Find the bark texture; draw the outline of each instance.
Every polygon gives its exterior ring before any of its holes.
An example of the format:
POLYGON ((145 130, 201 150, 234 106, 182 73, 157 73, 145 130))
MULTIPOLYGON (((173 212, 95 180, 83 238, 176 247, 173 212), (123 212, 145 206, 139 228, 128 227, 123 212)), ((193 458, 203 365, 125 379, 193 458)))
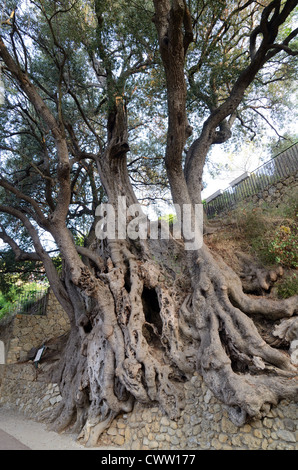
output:
MULTIPOLYGON (((234 423, 241 425, 248 419, 261 417, 282 398, 298 399, 297 365, 290 354, 289 343, 297 338, 298 296, 280 302, 250 294, 251 288, 264 290, 278 275, 265 273, 257 267, 251 266, 252 273, 245 273, 243 285, 239 276, 217 255, 213 255, 204 243, 200 250, 186 251, 183 243, 176 240, 97 240, 92 231, 88 246, 77 247, 66 223, 71 197, 69 148, 63 125, 51 113, 26 74, 21 69, 0 39, 0 54, 7 68, 49 128, 57 150, 57 204, 50 207, 49 216, 45 217, 37 203, 1 178, 0 185, 18 200, 31 205, 31 218, 54 237, 63 261, 63 275, 59 278, 49 257, 42 247, 36 230, 25 213, 9 206, 0 206, 0 210, 20 220, 28 230, 35 248, 35 256, 43 262, 50 282, 57 297, 69 315, 71 330, 59 361, 54 363, 50 375, 53 381, 59 383, 63 400, 55 416, 50 417, 56 431, 70 430, 79 433, 79 439, 88 446, 96 445, 101 434, 119 413, 131 411, 135 400, 149 404, 157 404, 172 418, 177 418, 184 406, 183 384, 197 369, 215 395, 227 405, 234 423), (271 323, 274 328, 269 340, 258 326, 260 318, 271 323), (255 284, 247 281, 249 275, 255 284)), ((234 85, 228 99, 212 112, 204 124, 201 136, 190 145, 183 168, 183 150, 190 133, 186 113, 185 55, 192 40, 190 13, 184 0, 154 0, 156 26, 161 56, 165 70, 168 99, 168 130, 165 163, 174 203, 194 205, 200 201, 201 180, 205 159, 210 146, 229 138, 234 114, 247 88, 262 65, 278 51, 273 46, 279 27, 297 2, 288 0, 280 13, 280 2, 274 1, 265 9, 259 29, 253 33, 251 61, 234 85), (260 46, 256 51, 256 38, 260 34, 264 36, 260 46)), ((126 110, 122 94, 109 93, 107 144, 102 154, 93 155, 107 197, 117 216, 117 198, 125 195, 128 206, 138 201, 129 180, 126 158, 129 149, 126 110)), ((21 252, 3 229, 3 236, 20 258, 32 259, 32 254, 21 252)))
POLYGON ((262 417, 283 398, 297 400, 297 366, 291 359, 289 346, 298 331, 297 308, 297 297, 280 301, 244 294, 240 278, 218 256, 216 260, 205 246, 197 253, 187 258, 182 246, 175 241, 166 242, 154 241, 141 252, 139 245, 124 243, 107 245, 104 252, 110 254, 103 262, 104 269, 99 273, 98 266, 83 271, 76 287, 71 281, 67 283, 76 318, 58 368, 55 362, 52 379, 58 382, 64 399, 56 416, 51 417, 55 431, 71 430, 79 433, 79 440, 88 446, 95 446, 101 434, 120 412, 131 412, 135 400, 148 404, 157 404, 173 419, 178 418, 184 406, 183 383, 190 378, 195 370, 199 371, 214 394, 227 405, 231 420, 239 427, 249 419, 262 417), (258 327, 260 315, 277 328, 269 340, 258 327))

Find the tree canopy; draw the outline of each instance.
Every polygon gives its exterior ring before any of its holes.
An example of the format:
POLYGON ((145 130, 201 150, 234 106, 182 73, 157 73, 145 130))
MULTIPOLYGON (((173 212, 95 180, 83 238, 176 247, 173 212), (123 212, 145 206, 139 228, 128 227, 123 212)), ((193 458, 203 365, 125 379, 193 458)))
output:
MULTIPOLYGON (((75 226, 79 219, 85 233, 94 209, 104 196, 94 163, 94 156, 103 152, 107 141, 106 118, 115 95, 123 96, 127 109, 130 152, 128 158, 129 174, 141 200, 158 201, 160 197, 169 197, 163 159, 167 128, 166 81, 159 54, 153 18, 154 10, 152 2, 28 2, 22 1, 15 9, 15 2, 7 2, 3 7, 2 34, 16 62, 31 80, 33 85, 63 129, 69 143, 72 155, 72 197, 68 215, 69 223, 75 226)), ((255 27, 260 16, 260 7, 257 2, 196 2, 189 2, 189 27, 188 51, 185 64, 187 92, 186 100, 188 119, 194 135, 199 136, 204 123, 210 114, 227 100, 238 77, 248 65, 252 55, 249 50, 260 35, 255 27), (254 30, 253 41, 250 35, 254 30)), ((46 212, 54 208, 57 192, 53 176, 56 171, 55 148, 49 128, 3 61, 2 70, 6 91, 6 101, 1 110, 1 151, 2 171, 11 176, 6 179, 33 198, 43 195, 46 212)), ((239 132, 257 134, 263 112, 265 121, 271 119, 265 110, 270 109, 280 119, 295 95, 295 35, 291 29, 296 12, 292 11, 278 33, 280 45, 270 49, 270 56, 246 91, 239 105, 229 119, 234 125, 233 138, 239 142, 239 132)), ((222 130, 218 142, 230 140, 231 135, 222 130)), ((294 121, 296 107, 292 107, 294 121)), ((185 151, 191 142, 189 138, 185 151)))
POLYGON ((204 245, 188 252, 182 242, 110 239, 98 240, 96 236, 97 206, 107 201, 119 216, 141 202, 157 203, 169 199, 179 207, 189 206, 193 212, 201 202, 203 171, 210 148, 257 134, 263 127, 289 110, 295 115, 297 56, 297 0, 219 0, 130 0, 66 0, 6 0, 2 12, 0 43, 0 65, 5 87, 5 98, 0 115, 0 237, 14 254, 17 262, 41 263, 57 298, 70 317, 71 331, 58 367, 52 372, 64 398, 58 413, 53 419, 59 431, 72 425, 91 446, 118 413, 131 410, 135 399, 145 403, 157 402, 172 417, 178 416, 183 406, 182 382, 197 368, 213 392, 229 406, 234 422, 241 426, 248 416, 259 416, 282 397, 297 398, 296 380, 285 383, 285 377, 293 377, 295 369, 288 356, 267 344, 251 318, 255 313, 275 321, 287 316, 297 319, 297 297, 278 301, 248 296, 236 274, 204 245), (180 269, 173 269, 172 258, 179 259, 180 269), (125 197, 126 205, 120 209, 116 202, 125 197), (60 270, 55 261, 61 259, 60 270))

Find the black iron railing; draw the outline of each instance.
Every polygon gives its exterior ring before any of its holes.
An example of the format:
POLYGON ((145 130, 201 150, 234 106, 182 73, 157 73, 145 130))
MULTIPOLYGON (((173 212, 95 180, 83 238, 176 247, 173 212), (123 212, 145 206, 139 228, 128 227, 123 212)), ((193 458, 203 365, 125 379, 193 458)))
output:
POLYGON ((241 201, 261 192, 271 185, 291 175, 295 174, 298 170, 298 142, 285 151, 282 152, 250 173, 245 173, 234 181, 229 187, 222 191, 215 193, 214 197, 210 196, 206 201, 205 206, 206 215, 211 218, 221 213, 226 210, 232 210, 241 201))
POLYGON ((47 299, 48 295, 47 294, 48 288, 43 289, 30 291, 22 293, 19 297, 17 301, 12 304, 9 310, 8 315, 24 314, 25 315, 46 315, 47 299))

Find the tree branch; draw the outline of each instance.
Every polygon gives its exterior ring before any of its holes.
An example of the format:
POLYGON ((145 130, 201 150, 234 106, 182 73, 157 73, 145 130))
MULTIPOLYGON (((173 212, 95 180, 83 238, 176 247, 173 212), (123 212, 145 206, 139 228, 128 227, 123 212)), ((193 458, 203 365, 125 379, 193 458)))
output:
POLYGON ((65 137, 58 124, 55 118, 29 79, 28 75, 22 71, 19 65, 14 61, 1 38, 0 39, 0 55, 11 73, 34 106, 37 112, 44 120, 52 133, 55 140, 58 158, 58 178, 60 185, 60 190, 58 196, 58 202, 52 217, 53 221, 58 220, 64 222, 67 215, 70 198, 70 165, 67 145, 65 137))
MULTIPOLYGON (((193 201, 197 201, 197 195, 204 165, 208 150, 213 143, 219 141, 221 136, 215 130, 221 126, 225 119, 234 115, 245 94, 247 89, 265 63, 281 50, 286 50, 278 46, 275 48, 274 42, 278 36, 279 27, 286 19, 291 12, 297 5, 297 0, 287 0, 281 12, 280 9, 280 0, 273 0, 263 11, 260 23, 253 31, 250 37, 250 49, 251 59, 250 63, 239 76, 234 85, 227 99, 218 107, 213 111, 204 123, 202 132, 200 137, 193 143, 188 152, 185 164, 185 171, 186 177, 193 201), (258 49, 255 48, 256 38, 261 33, 263 38, 258 49)), ((286 40, 288 42, 298 33, 297 29, 290 34, 286 40)))
POLYGON ((188 191, 182 168, 182 160, 183 152, 186 140, 189 135, 187 132, 189 127, 186 112, 186 88, 184 68, 185 66, 185 38, 182 29, 185 12, 185 2, 181 0, 173 1, 171 7, 171 3, 167 0, 154 0, 155 14, 154 20, 158 34, 159 40, 160 51, 163 62, 166 75, 167 87, 168 109, 168 121, 167 144, 165 159, 166 168, 172 192, 174 203, 181 204, 189 202, 188 191))
POLYGON ((19 190, 5 179, 4 178, 0 178, 0 186, 1 186, 6 190, 10 192, 15 195, 18 199, 23 200, 27 202, 31 205, 35 212, 36 216, 36 220, 39 224, 41 226, 44 228, 48 228, 48 223, 49 225, 48 219, 45 217, 38 204, 34 199, 26 195, 19 190))
POLYGON ((100 272, 103 271, 104 267, 105 266, 103 261, 100 256, 96 254, 96 253, 85 247, 80 246, 76 246, 76 248, 77 252, 83 256, 84 256, 91 260, 96 266, 99 270, 100 272))
MULTIPOLYGON (((55 267, 50 257, 43 247, 40 241, 38 233, 35 228, 31 223, 29 219, 19 210, 9 206, 5 206, 0 204, 0 212, 6 213, 11 215, 21 221, 28 232, 33 242, 35 248, 36 254, 42 262, 44 266, 48 279, 55 294, 57 298, 65 310, 68 315, 72 318, 73 308, 66 291, 59 277, 55 267)), ((16 246, 13 247, 16 249, 16 246)))
POLYGON ((20 248, 16 242, 7 234, 3 226, 1 224, 0 238, 11 247, 15 255, 16 261, 41 261, 41 260, 40 256, 36 253, 32 253, 26 252, 20 248))
POLYGON ((277 51, 284 51, 289 55, 293 56, 297 56, 298 55, 298 51, 296 51, 292 50, 289 46, 282 44, 273 44, 274 45, 270 46, 270 49, 273 49, 277 51))

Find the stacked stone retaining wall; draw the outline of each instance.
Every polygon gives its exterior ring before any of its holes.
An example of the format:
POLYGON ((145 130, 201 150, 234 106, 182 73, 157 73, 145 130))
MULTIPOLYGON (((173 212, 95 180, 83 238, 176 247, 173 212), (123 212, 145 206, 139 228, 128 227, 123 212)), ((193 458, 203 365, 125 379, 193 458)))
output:
MULTIPOLYGON (((136 403, 132 412, 118 416, 107 431, 101 437, 99 445, 118 446, 123 449, 142 450, 243 450, 298 450, 298 404, 284 400, 278 406, 267 413, 266 417, 250 422, 239 428, 230 421, 226 407, 214 397, 198 374, 194 374, 192 378, 184 384, 186 400, 184 409, 179 419, 175 420, 169 419, 157 405, 151 407, 136 403)), ((8 331, 12 336, 6 364, 0 365, 0 405, 18 410, 31 419, 42 420, 46 412, 53 413, 62 399, 57 384, 46 382, 42 362, 37 366, 32 362, 22 362, 22 357, 27 355, 29 350, 52 338, 59 336, 68 330, 69 326, 67 317, 53 296, 49 296, 47 316, 20 316, 7 326, 6 330, 2 328, 2 338, 7 341, 8 331)))
POLYGON ((208 217, 216 217, 218 216, 223 217, 228 214, 232 210, 250 204, 256 207, 267 205, 271 207, 278 207, 282 204, 292 203, 298 200, 298 170, 296 173, 285 178, 281 178, 279 181, 269 184, 261 190, 257 191, 249 196, 244 197, 239 197, 239 199, 235 200, 231 197, 226 197, 222 194, 210 202, 209 207, 207 211, 208 217))
MULTIPOLYGON (((298 419, 297 404, 284 400, 275 408, 268 412, 263 419, 254 420, 239 428, 230 421, 226 407, 214 397, 199 375, 195 374, 185 385, 186 403, 180 418, 176 420, 169 419, 158 406, 150 407, 137 403, 131 413, 119 415, 113 422, 111 426, 102 436, 99 442, 99 446, 118 446, 123 449, 134 450, 298 450, 298 419)), ((32 363, 7 365, 0 392, 0 406, 8 406, 23 412, 26 416, 40 421, 46 411, 54 411, 62 399, 57 384, 49 384, 43 381, 42 376, 32 363)))
POLYGON ((21 412, 26 416, 33 419, 40 420, 45 412, 53 412, 55 407, 62 400, 58 385, 51 383, 47 383, 40 375, 37 369, 33 363, 18 363, 6 365, 2 378, 2 382, 0 385, 0 406, 5 406, 21 412))
POLYGON ((244 202, 251 202, 257 206, 261 205, 266 204, 274 206, 278 206, 282 203, 286 203, 289 199, 298 201, 298 172, 295 174, 283 179, 276 183, 269 185, 263 190, 246 199, 244 202))
POLYGON ((17 314, 6 324, 0 324, 0 340, 4 340, 6 352, 6 364, 16 363, 17 361, 26 359, 28 353, 33 347, 37 348, 43 345, 44 342, 57 337, 63 334, 69 330, 70 324, 67 315, 57 300, 52 291, 49 291, 47 300, 46 315, 41 315, 17 314))

